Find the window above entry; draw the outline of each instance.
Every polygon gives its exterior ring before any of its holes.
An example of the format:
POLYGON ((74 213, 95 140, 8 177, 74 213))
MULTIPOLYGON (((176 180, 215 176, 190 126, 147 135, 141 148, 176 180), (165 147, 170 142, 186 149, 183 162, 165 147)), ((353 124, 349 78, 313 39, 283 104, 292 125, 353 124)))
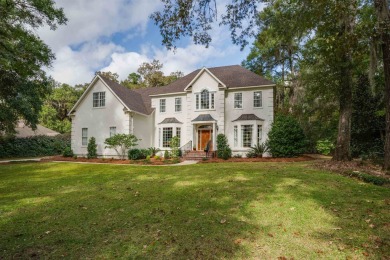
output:
POLYGON ((105 92, 94 92, 93 95, 93 107, 95 108, 100 107, 104 107, 105 105, 105 92))
POLYGON ((196 110, 205 110, 214 109, 215 97, 215 93, 213 92, 211 92, 206 89, 205 88, 202 92, 194 94, 196 95, 196 110))

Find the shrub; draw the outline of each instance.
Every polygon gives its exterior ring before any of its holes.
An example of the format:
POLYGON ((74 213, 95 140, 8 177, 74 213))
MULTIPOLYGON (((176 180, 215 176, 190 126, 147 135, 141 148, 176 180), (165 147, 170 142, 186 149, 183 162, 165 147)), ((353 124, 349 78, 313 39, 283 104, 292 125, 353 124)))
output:
POLYGON ((318 140, 316 146, 316 150, 321 154, 325 155, 329 155, 331 152, 335 147, 333 143, 327 139, 323 139, 325 140, 318 140))
POLYGON ((231 147, 225 147, 222 153, 222 159, 227 160, 232 157, 232 152, 230 148, 231 147))
POLYGON ((159 160, 160 162, 161 158, 161 157, 156 155, 154 157, 155 160, 159 160))
POLYGON ((93 137, 91 137, 88 142, 87 151, 88 151, 87 156, 88 159, 97 158, 97 148, 96 139, 93 137))
POLYGON ((180 158, 176 157, 174 159, 173 157, 172 163, 180 163, 180 158))
POLYGON ((74 155, 73 151, 70 146, 67 146, 63 151, 63 157, 73 157, 74 155))
POLYGON ((302 129, 296 120, 290 116, 282 115, 278 116, 273 124, 268 136, 269 137, 268 146, 273 157, 293 157, 302 154, 305 150, 307 142, 304 133, 302 129))
POLYGON ((218 158, 222 158, 226 160, 232 157, 232 152, 229 146, 228 141, 225 135, 223 134, 218 134, 217 139, 217 156, 218 158))
POLYGON ((165 150, 164 155, 164 159, 169 159, 170 157, 169 151, 167 150, 165 150))
POLYGON ((151 157, 154 157, 160 150, 160 149, 155 147, 152 147, 148 148, 148 149, 151 155, 151 157))
POLYGON ((21 157, 33 157, 42 156, 61 155, 66 147, 70 146, 70 135, 58 135, 56 136, 35 136, 23 138, 7 137, 0 137, 0 158, 21 157))
POLYGON ((141 151, 140 150, 135 148, 136 149, 130 149, 128 152, 128 158, 131 160, 136 160, 141 159, 142 155, 141 151))
POLYGON ((134 146, 137 146, 137 142, 141 139, 138 139, 135 135, 131 134, 116 134, 106 139, 104 143, 106 144, 105 148, 110 148, 115 150, 120 158, 125 159, 126 153, 126 151, 134 146))
POLYGON ((144 162, 149 164, 150 162, 151 164, 151 160, 149 155, 145 157, 147 158, 144 159, 144 162))
POLYGON ((262 154, 268 151, 268 147, 266 143, 258 143, 254 146, 249 148, 252 149, 247 153, 247 157, 249 158, 256 157, 260 157, 260 158, 264 155, 262 154), (251 156, 248 156, 249 155, 251 156))
POLYGON ((242 158, 242 155, 240 154, 236 154, 232 157, 237 158, 242 158))
POLYGON ((140 159, 144 159, 148 156, 151 156, 151 153, 149 149, 140 149, 141 157, 140 159))
POLYGON ((171 154, 173 158, 175 158, 179 157, 179 149, 180 141, 179 137, 175 136, 171 139, 170 143, 171 153, 171 154))

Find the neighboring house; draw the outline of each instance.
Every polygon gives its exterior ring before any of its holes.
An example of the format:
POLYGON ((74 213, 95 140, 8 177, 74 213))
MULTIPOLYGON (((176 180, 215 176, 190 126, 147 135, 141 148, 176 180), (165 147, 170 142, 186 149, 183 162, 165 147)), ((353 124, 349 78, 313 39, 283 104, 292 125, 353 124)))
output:
POLYGON ((37 126, 36 130, 34 130, 30 127, 25 125, 25 123, 23 120, 19 120, 16 127, 15 128, 16 134, 15 132, 15 137, 20 138, 30 137, 35 136, 41 135, 50 136, 55 136, 61 134, 57 132, 47 128, 41 125, 37 125, 37 126))
POLYGON ((117 83, 98 75, 94 79, 69 113, 72 120, 72 149, 76 155, 87 155, 87 145, 90 137, 96 137, 98 155, 109 157, 117 155, 113 150, 105 148, 104 140, 116 133, 131 133, 141 139, 137 148, 159 147, 162 151, 169 149, 170 139, 174 136, 180 137, 180 146, 203 151, 210 140, 211 150, 216 150, 216 136, 221 133, 226 135, 234 154, 240 153, 244 155, 250 147, 267 139, 267 135, 274 117, 274 88, 275 84, 238 65, 199 69, 185 76, 166 86, 160 87, 131 90, 117 83))

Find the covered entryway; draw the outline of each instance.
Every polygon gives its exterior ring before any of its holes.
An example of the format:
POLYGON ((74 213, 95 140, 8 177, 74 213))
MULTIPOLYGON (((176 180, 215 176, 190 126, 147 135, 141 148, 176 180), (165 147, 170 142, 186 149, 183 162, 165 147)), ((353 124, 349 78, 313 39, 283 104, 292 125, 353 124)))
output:
POLYGON ((210 151, 214 150, 212 149, 213 137, 213 133, 212 126, 210 125, 203 125, 198 127, 198 138, 197 136, 198 141, 197 150, 204 151, 207 146, 207 144, 211 141, 209 149, 210 151))
POLYGON ((209 142, 209 151, 214 151, 216 148, 216 136, 218 129, 217 125, 217 121, 209 114, 199 114, 196 118, 192 120, 193 130, 193 147, 198 151, 204 151, 209 142))

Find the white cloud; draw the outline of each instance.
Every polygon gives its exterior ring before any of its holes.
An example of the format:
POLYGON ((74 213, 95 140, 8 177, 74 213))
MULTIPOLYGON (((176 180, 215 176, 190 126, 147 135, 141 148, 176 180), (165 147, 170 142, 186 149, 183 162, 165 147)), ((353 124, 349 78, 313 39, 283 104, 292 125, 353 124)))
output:
POLYGON ((138 68, 142 63, 146 62, 150 62, 150 58, 149 60, 147 56, 134 52, 132 52, 120 53, 116 52, 111 55, 111 59, 112 59, 111 63, 107 66, 101 69, 103 71, 109 71, 117 73, 120 77, 118 78, 121 80, 125 79, 130 73, 135 72, 136 72, 138 68))
POLYGON ((109 37, 113 34, 119 32, 124 32, 135 29, 139 33, 144 35, 150 14, 158 9, 161 5, 160 0, 113 0, 109 1, 105 0, 83 1, 75 0, 56 0, 56 7, 63 7, 65 14, 69 21, 66 26, 59 26, 56 31, 52 31, 47 27, 38 30, 38 33, 47 44, 55 51, 60 49, 65 46, 96 40, 101 37, 109 37))
POLYGON ((70 84, 72 85, 81 83, 90 82, 93 76, 95 71, 101 68, 102 64, 110 62, 110 55, 115 52, 123 51, 123 48, 112 43, 104 44, 94 42, 83 45, 81 49, 76 51, 71 49, 68 45, 58 50, 56 54, 56 58, 52 68, 47 69, 48 73, 57 81, 70 84))

